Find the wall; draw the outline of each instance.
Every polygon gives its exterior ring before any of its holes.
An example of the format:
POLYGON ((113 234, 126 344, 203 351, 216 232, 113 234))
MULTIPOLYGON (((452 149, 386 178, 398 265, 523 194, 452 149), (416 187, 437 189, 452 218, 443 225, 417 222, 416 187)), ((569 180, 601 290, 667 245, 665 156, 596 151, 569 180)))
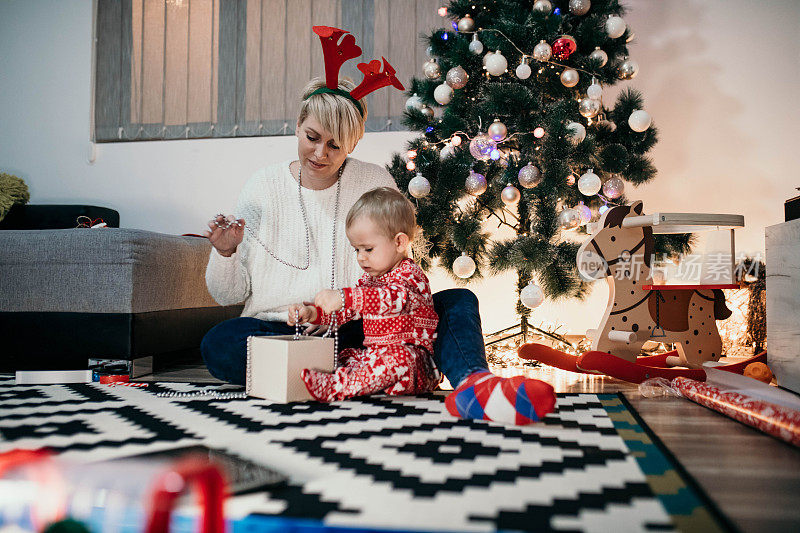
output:
MULTIPOLYGON (((646 210, 744 213, 747 227, 738 232, 738 249, 753 253, 763 251, 764 227, 783 221, 782 201, 794 195, 800 158, 791 134, 800 117, 794 89, 800 85, 800 43, 795 34, 800 14, 800 4, 793 0, 762 3, 740 0, 628 0, 629 12, 625 19, 638 35, 630 50, 640 65, 640 73, 629 85, 643 91, 647 108, 660 129, 660 140, 653 153, 660 178, 628 196, 644 200, 646 210)), ((266 163, 292 157, 296 151, 292 137, 198 140, 109 144, 97 146, 96 162, 88 164, 91 69, 92 0, 2 0, 0 10, 0 169, 25 178, 35 203, 85 203, 109 206, 120 211, 123 226, 170 233, 200 233, 211 214, 231 209, 240 186, 255 169, 266 163)), ((553 322, 578 333, 594 326, 607 298, 606 287, 598 287, 587 301, 543 305, 534 314, 534 322, 553 322)), ((492 332, 514 322, 513 276, 501 276, 472 286, 481 300, 485 329, 492 332)), ((412 136, 406 133, 368 133, 354 155, 365 160, 382 164, 412 136)), ((431 277, 435 288, 454 286, 450 279, 436 274, 431 277)), ((620 86, 606 91, 612 97, 620 86)))

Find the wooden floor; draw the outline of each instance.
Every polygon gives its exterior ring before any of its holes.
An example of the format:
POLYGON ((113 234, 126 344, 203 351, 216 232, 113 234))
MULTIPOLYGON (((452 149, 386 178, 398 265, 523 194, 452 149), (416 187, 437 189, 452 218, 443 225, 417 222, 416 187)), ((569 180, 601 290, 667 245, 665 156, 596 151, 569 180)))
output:
MULTIPOLYGON (((800 450, 687 400, 673 397, 643 398, 637 386, 607 377, 587 376, 545 367, 536 368, 524 367, 524 374, 552 383, 557 392, 610 393, 622 392, 647 424, 735 527, 744 532, 800 532, 800 450)), ((210 376, 202 365, 186 365, 142 378, 149 381, 181 381, 223 383, 210 376)), ((518 375, 520 368, 494 369, 500 375, 518 375)))

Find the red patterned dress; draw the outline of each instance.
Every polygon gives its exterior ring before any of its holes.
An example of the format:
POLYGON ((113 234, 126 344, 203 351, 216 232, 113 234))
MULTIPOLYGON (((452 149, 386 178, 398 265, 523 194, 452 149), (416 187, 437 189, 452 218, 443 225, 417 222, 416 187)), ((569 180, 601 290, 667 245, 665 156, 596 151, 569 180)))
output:
MULTIPOLYGON (((435 312, 428 279, 420 267, 410 259, 405 259, 388 273, 376 278, 365 273, 354 288, 344 288, 345 308, 338 312, 340 323, 361 317, 363 321, 365 348, 343 350, 339 357, 339 366, 332 374, 305 368, 302 372, 302 378, 312 396, 321 401, 333 401, 380 392, 392 395, 413 394, 431 391, 439 384, 440 376, 433 363, 432 355, 438 317, 435 312)), ((318 323, 329 324, 330 317, 317 308, 318 323)))

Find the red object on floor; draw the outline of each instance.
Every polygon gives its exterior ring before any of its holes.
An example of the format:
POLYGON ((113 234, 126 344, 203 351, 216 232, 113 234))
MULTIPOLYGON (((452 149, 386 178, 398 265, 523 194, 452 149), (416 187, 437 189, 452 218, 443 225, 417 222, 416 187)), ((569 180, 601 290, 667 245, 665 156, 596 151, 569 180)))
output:
POLYGON ((129 375, 125 374, 121 374, 119 375, 100 375, 98 381, 102 384, 108 384, 128 382, 130 381, 129 375))

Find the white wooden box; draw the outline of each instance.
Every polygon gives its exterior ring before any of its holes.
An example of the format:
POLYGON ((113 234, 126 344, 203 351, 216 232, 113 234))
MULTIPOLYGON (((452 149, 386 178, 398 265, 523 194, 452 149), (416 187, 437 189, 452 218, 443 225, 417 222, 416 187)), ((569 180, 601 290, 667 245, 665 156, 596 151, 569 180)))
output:
POLYGON ((768 364, 775 375, 779 385, 800 393, 800 219, 766 227, 766 303, 768 364))
POLYGON ((333 372, 334 362, 334 338, 303 336, 296 340, 290 335, 284 336, 250 336, 247 340, 247 364, 246 391, 247 395, 282 403, 313 400, 300 376, 301 370, 306 368, 329 372, 333 372))

